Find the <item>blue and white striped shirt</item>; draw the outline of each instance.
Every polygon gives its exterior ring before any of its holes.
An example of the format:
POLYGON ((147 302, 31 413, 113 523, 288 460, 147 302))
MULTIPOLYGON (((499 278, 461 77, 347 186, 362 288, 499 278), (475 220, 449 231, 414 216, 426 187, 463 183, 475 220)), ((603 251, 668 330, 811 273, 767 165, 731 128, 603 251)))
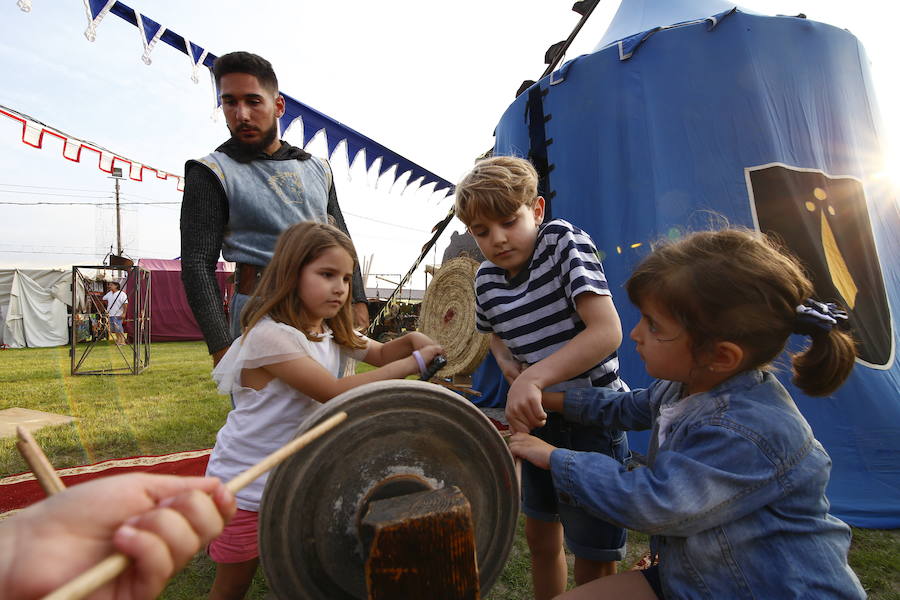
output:
MULTIPOLYGON (((575 298, 582 293, 611 295, 596 248, 589 235, 564 220, 556 219, 542 225, 538 233, 533 254, 527 267, 511 280, 504 269, 489 261, 482 262, 475 279, 476 305, 476 325, 479 331, 498 335, 518 361, 531 365, 551 355, 586 328, 576 311, 575 298)), ((591 369, 563 383, 548 387, 548 392, 580 387, 610 387, 615 389, 628 388, 618 378, 618 360, 615 352, 601 360, 591 369)))

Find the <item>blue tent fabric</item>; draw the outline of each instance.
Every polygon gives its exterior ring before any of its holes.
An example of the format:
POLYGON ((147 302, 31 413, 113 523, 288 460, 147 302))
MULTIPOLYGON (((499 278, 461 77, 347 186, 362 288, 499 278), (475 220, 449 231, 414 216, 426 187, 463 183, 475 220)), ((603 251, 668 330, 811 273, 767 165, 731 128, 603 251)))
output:
MULTIPOLYGON (((623 61, 617 44, 575 59, 530 88, 509 107, 497 126, 495 153, 539 158, 547 164, 540 175, 553 216, 569 220, 589 232, 603 255, 604 265, 626 333, 640 319, 621 287, 635 265, 656 240, 731 223, 779 234, 808 267, 820 298, 850 306, 852 332, 860 343, 860 358, 846 384, 829 398, 808 398, 790 383, 789 364, 784 356, 777 364, 778 374, 832 458, 834 464, 828 493, 834 514, 858 527, 900 528, 900 367, 895 359, 898 333, 892 317, 900 312, 900 211, 894 189, 885 177, 878 117, 863 48, 850 32, 801 18, 756 16, 738 12, 717 16, 715 28, 708 20, 637 35, 641 46, 623 61)), ((650 380, 627 337, 620 351, 621 375, 633 388, 647 385, 650 380)), ((638 450, 646 447, 647 434, 636 434, 629 441, 638 450)), ((805 338, 790 339, 789 350, 802 348, 805 338)))

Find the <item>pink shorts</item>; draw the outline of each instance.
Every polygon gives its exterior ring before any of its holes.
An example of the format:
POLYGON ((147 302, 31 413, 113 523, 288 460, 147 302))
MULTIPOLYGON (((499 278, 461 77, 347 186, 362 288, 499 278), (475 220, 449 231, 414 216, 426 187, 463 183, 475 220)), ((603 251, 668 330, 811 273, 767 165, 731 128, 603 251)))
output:
POLYGON ((207 551, 211 559, 217 563, 233 563, 244 562, 258 557, 258 513, 239 509, 238 508, 233 518, 225 527, 222 533, 209 544, 207 551))

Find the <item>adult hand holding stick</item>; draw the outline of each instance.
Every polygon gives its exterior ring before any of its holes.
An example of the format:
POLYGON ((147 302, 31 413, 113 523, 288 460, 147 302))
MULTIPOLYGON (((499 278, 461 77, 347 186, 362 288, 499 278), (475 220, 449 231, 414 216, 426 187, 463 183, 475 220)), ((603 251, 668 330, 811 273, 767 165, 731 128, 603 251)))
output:
MULTIPOLYGON (((220 531, 235 509, 233 494, 294 453, 347 418, 342 411, 290 442, 226 484, 212 478, 135 474, 111 477, 80 485, 33 506, 0 525, 0 555, 12 556, 9 561, 0 561, 0 578, 7 593, 12 591, 11 584, 18 586, 12 597, 35 598, 76 573, 82 573, 43 598, 52 600, 84 598, 133 567, 96 597, 131 599, 156 597, 169 577, 220 531), (127 552, 134 560, 122 553, 114 554, 95 564, 98 557, 108 553, 111 547, 127 552), (47 564, 62 565, 66 568, 54 567, 55 578, 47 576, 47 564), (33 577, 23 576, 26 571, 33 572, 33 577)), ((32 458, 27 459, 44 489, 62 488, 51 481, 58 478, 34 440, 28 443, 20 431, 21 443, 32 458)))

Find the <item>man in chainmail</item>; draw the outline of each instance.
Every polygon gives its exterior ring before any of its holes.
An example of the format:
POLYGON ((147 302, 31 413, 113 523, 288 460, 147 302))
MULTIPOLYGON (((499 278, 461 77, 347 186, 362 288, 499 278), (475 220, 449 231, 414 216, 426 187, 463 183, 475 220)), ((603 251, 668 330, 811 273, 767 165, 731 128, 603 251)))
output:
MULTIPOLYGON (((275 243, 281 232, 294 223, 306 220, 332 223, 347 234, 347 228, 338 204, 329 163, 279 139, 278 120, 285 112, 285 99, 279 94, 277 79, 270 63, 262 57, 246 52, 235 52, 216 58, 213 71, 231 138, 204 158, 186 161, 185 186, 181 215, 182 279, 190 307, 199 325, 215 365, 240 332, 240 311, 272 255, 275 243), (235 293, 230 304, 230 325, 227 321, 215 275, 216 264, 220 251, 225 260, 235 262, 235 293)), ((369 324, 365 291, 357 262, 352 285, 355 318, 359 327, 369 324)))

